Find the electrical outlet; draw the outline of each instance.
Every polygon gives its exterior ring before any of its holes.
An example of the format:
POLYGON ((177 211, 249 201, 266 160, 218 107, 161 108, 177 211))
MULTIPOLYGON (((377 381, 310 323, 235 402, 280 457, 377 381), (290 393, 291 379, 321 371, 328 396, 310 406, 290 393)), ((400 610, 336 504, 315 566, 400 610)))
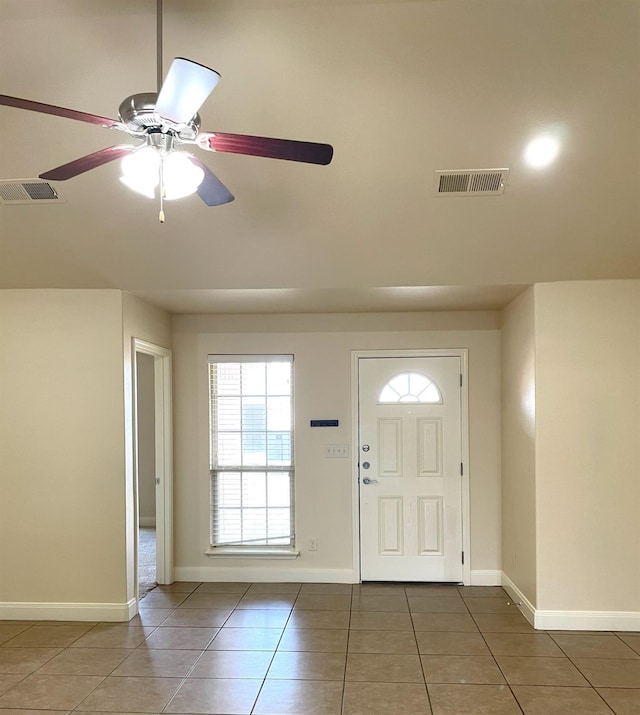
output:
POLYGON ((318 549, 318 539, 314 537, 309 539, 308 546, 308 551, 317 551, 318 549))
POLYGON ((326 444, 325 447, 325 457, 330 458, 349 458, 349 444, 326 444))

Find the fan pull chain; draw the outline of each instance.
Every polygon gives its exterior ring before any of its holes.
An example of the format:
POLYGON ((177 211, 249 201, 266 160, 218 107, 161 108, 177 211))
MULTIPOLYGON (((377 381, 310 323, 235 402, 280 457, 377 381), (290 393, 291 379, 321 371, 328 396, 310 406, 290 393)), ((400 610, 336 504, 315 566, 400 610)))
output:
POLYGON ((164 157, 161 157, 160 165, 159 170, 159 184, 160 200, 159 223, 165 223, 164 202, 165 195, 164 180, 164 157))

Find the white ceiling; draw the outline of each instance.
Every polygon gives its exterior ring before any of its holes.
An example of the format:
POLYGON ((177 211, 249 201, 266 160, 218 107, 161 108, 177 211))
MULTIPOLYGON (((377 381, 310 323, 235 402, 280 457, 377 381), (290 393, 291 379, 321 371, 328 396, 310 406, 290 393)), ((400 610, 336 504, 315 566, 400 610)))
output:
MULTIPOLYGON (((156 203, 129 191, 120 182, 117 161, 55 186, 65 200, 61 205, 0 205, 0 287, 123 288, 176 312, 251 312, 492 309, 503 306, 526 285, 544 281, 640 277, 640 0, 415 0, 411 1, 301 0, 164 0, 164 67, 180 55, 217 69, 223 78, 201 110, 202 129, 327 142, 335 147, 334 161, 326 167, 226 154, 201 153, 201 157, 237 198, 232 204, 208 209, 196 196, 168 204, 166 224, 158 224, 156 203), (432 189, 435 170, 510 168, 504 195, 483 197, 435 197, 432 189), (521 156, 527 142, 542 132, 551 132, 563 142, 557 162, 543 171, 528 167, 521 156)), ((129 94, 156 89, 156 0, 0 0, 0 92, 115 118, 120 102, 129 94)), ((128 141, 122 133, 51 116, 0 106, 0 179, 28 178, 103 147, 128 141)))

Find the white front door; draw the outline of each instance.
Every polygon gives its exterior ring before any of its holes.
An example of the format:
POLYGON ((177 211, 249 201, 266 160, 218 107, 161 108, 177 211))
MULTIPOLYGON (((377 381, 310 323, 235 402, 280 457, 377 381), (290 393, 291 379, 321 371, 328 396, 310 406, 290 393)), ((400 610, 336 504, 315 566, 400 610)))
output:
POLYGON ((358 362, 360 534, 361 558, 361 577, 363 581, 461 582, 463 577, 462 556, 462 481, 461 356, 438 357, 359 357, 358 362))

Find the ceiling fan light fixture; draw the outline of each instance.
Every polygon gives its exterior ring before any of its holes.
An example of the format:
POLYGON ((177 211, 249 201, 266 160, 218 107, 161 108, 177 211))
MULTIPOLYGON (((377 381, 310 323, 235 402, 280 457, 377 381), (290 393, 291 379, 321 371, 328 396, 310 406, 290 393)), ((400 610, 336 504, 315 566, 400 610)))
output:
POLYGON ((121 164, 122 171, 121 182, 134 191, 150 198, 155 198, 155 189, 159 183, 159 172, 161 159, 159 153, 152 147, 146 146, 124 157, 121 164))
POLYGON ((187 154, 179 152, 172 152, 165 157, 163 161, 163 173, 164 197, 168 200, 178 199, 195 193, 205 177, 203 169, 193 163, 189 158, 187 154))

